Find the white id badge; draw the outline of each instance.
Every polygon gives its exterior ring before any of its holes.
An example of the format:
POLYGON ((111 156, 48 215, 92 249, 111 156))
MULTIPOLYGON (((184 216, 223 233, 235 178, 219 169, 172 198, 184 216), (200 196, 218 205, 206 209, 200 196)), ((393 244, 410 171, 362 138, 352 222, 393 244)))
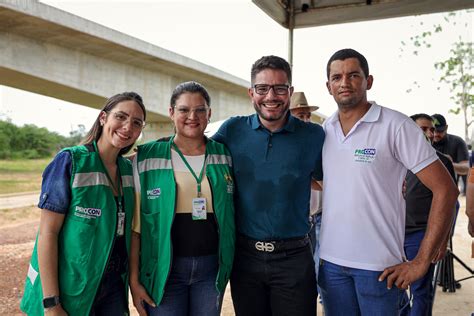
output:
POLYGON ((123 236, 124 234, 125 217, 125 213, 124 212, 120 212, 118 213, 117 226, 117 235, 119 236, 123 236))
POLYGON ((192 219, 195 220, 206 220, 207 218, 206 198, 193 198, 192 205, 193 203, 192 215, 192 219))

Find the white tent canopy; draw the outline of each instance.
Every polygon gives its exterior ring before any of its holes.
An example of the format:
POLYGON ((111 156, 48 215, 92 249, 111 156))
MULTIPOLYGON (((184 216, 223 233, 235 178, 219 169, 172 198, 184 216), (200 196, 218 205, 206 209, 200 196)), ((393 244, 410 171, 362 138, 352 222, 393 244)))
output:
POLYGON ((355 22, 407 16, 442 12, 473 8, 474 4, 474 0, 252 0, 255 4, 274 20, 285 28, 301 28, 355 22), (291 26, 291 17, 292 13, 294 17, 294 22, 291 26))

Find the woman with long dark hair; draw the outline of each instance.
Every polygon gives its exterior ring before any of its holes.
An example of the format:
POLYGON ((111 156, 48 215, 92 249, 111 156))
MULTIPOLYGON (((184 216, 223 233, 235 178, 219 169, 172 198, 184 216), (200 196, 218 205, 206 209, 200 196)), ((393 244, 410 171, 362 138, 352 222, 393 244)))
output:
POLYGON ((44 171, 39 206, 41 210, 40 226, 25 284, 25 291, 20 308, 29 315, 123 315, 128 313, 127 287, 128 281, 128 258, 133 210, 135 204, 131 162, 122 156, 130 150, 141 133, 145 123, 146 113, 142 98, 137 94, 129 91, 110 97, 81 145, 63 149, 48 166, 44 171))

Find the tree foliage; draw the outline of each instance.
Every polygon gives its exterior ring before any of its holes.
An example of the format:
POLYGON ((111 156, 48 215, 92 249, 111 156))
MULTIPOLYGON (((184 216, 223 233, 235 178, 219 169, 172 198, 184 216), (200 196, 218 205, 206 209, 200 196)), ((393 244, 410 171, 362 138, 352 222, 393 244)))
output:
POLYGON ((449 87, 452 94, 451 99, 455 102, 456 106, 450 110, 453 113, 458 114, 462 111, 464 117, 465 131, 465 139, 469 140, 468 129, 473 121, 472 114, 472 110, 474 106, 474 93, 473 89, 474 85, 474 66, 473 43, 460 41, 453 44, 453 47, 450 51, 450 57, 446 60, 435 63, 435 67, 443 73, 438 81, 448 84, 449 87))
MULTIPOLYGON (((414 55, 418 55, 421 49, 426 48, 432 48, 431 40, 430 40, 432 36, 443 31, 443 27, 441 23, 430 26, 427 30, 422 31, 418 34, 416 34, 410 37, 409 42, 412 46, 412 47, 404 41, 401 42, 402 46, 401 51, 405 51, 408 47, 410 49, 414 55)), ((456 12, 449 12, 443 17, 444 23, 456 25, 457 23, 456 16, 456 12)), ((424 22, 420 21, 419 24, 420 26, 424 26, 424 22)), ((469 13, 468 11, 465 12, 469 13)))
MULTIPOLYGON (((464 123, 465 141, 469 141, 469 128, 473 122, 474 94, 473 88, 474 84, 474 67, 473 44, 471 39, 463 40, 460 36, 452 46, 449 52, 449 57, 445 60, 435 62, 434 67, 439 71, 440 75, 438 79, 440 83, 447 84, 451 93, 451 98, 456 105, 449 110, 455 114, 463 113, 464 123)), ((472 10, 467 10, 460 12, 450 12, 444 15, 442 23, 433 25, 428 29, 410 37, 409 43, 402 41, 402 52, 408 49, 411 50, 414 55, 418 55, 422 49, 432 49, 432 38, 435 34, 443 31, 447 25, 455 26, 460 23, 466 28, 472 27, 468 18, 472 16, 472 10), (461 18, 467 15, 467 20, 461 18)), ((419 88, 419 84, 416 80, 413 84, 419 88)), ((407 92, 412 91, 409 88, 407 92)), ((419 25, 423 25, 422 21, 419 25)))
POLYGON ((78 132, 71 132, 71 137, 64 137, 55 132, 51 132, 44 128, 40 128, 34 125, 30 124, 19 127, 7 120, 7 121, 0 120, 0 159, 17 159, 21 158, 26 159, 32 159, 48 157, 59 151, 61 148, 76 145, 80 140, 82 136, 77 136, 81 133, 79 129, 78 132))

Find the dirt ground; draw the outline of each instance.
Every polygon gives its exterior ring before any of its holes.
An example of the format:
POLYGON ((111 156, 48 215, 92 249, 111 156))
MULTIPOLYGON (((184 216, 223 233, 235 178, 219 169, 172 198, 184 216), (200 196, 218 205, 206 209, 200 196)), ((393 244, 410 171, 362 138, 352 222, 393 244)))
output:
MULTIPOLYGON (((21 298, 29 260, 34 243, 39 221, 39 211, 33 207, 0 210, 0 315, 21 315, 19 308, 19 302, 21 298)), ((471 315, 474 311, 474 278, 461 282, 462 287, 454 293, 443 292, 441 288, 437 288, 433 315, 471 315)), ((459 257, 470 267, 474 268, 474 261, 471 257, 471 239, 467 232, 467 218, 464 213, 464 198, 461 198, 462 206, 457 221, 453 242, 454 253, 459 257)), ((224 298, 222 315, 229 316, 234 315, 229 287, 224 298)), ((455 261, 455 276, 458 280, 471 275, 455 261)), ((321 306, 318 306, 318 314, 322 315, 321 306)), ((133 307, 131 306, 132 315, 137 315, 133 307)))

